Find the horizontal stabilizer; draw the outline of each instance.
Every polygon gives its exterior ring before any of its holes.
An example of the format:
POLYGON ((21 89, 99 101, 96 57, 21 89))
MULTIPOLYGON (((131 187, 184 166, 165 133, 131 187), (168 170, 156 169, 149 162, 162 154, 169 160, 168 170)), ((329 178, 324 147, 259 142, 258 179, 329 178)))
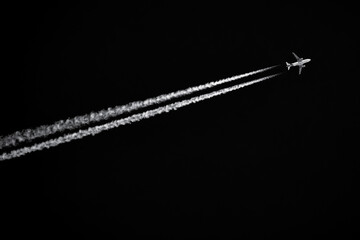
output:
POLYGON ((288 70, 289 70, 291 66, 291 63, 290 65, 287 61, 286 64, 288 70))

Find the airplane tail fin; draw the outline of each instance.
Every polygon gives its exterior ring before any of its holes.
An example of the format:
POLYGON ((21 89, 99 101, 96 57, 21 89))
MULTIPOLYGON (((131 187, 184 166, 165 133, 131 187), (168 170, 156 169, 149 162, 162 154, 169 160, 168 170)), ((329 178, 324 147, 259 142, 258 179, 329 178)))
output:
POLYGON ((291 66, 292 65, 287 62, 286 63, 286 66, 288 70, 289 70, 291 66))

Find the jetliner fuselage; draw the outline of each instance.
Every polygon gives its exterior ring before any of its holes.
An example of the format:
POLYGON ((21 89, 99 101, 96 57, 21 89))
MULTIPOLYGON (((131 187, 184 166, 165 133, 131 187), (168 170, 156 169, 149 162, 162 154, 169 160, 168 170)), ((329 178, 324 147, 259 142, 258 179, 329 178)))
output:
POLYGON ((290 62, 291 66, 300 66, 301 65, 302 66, 307 63, 311 61, 311 59, 303 59, 303 60, 291 63, 290 62))

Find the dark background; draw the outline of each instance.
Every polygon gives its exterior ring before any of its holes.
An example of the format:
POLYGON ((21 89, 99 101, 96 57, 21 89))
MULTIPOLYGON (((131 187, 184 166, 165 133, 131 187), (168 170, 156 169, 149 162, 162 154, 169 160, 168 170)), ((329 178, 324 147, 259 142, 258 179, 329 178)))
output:
POLYGON ((38 238, 97 237, 115 237, 119 239, 211 239, 326 239, 330 237, 355 239, 359 222, 358 169, 359 98, 355 71, 358 64, 356 6, 337 4, 316 5, 297 1, 288 1, 281 4, 254 1, 254 4, 184 4, 180 3, 92 4, 22 4, 16 3, 3 6, 2 54, 1 103, 1 118, 0 135, 111 107, 274 65, 281 64, 274 72, 286 72, 279 77, 166 114, 53 148, 0 163, 1 234, 34 236, 38 238), (299 76, 296 69, 286 70, 284 61, 293 62, 292 50, 302 57, 313 59, 299 76))

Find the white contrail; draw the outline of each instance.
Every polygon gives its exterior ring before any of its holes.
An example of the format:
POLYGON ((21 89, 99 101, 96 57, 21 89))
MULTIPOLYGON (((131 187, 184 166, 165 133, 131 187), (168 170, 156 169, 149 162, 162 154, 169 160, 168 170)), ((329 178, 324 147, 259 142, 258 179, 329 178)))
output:
POLYGON ((2 137, 0 135, 0 149, 10 146, 16 146, 21 143, 30 141, 38 138, 47 137, 58 132, 62 132, 66 130, 74 130, 90 124, 116 117, 126 112, 137 110, 156 104, 162 103, 169 100, 181 97, 206 89, 252 75, 272 69, 279 65, 274 66, 270 67, 235 76, 193 87, 190 87, 186 89, 177 91, 167 94, 160 95, 156 97, 147 99, 142 101, 135 101, 124 105, 106 109, 80 116, 58 121, 50 125, 43 125, 33 129, 27 129, 2 137))
POLYGON ((106 130, 109 130, 118 127, 122 125, 130 124, 145 119, 186 106, 195 103, 220 95, 257 83, 264 80, 269 79, 281 74, 279 73, 248 82, 240 84, 209 93, 194 97, 184 100, 173 103, 160 107, 140 113, 132 115, 128 117, 117 120, 112 121, 108 123, 97 126, 91 127, 85 130, 80 130, 77 132, 69 134, 53 139, 45 141, 41 143, 35 144, 29 147, 25 147, 0 155, 0 161, 15 158, 36 151, 42 150, 46 148, 56 147, 55 146, 91 135, 95 135, 106 130))

